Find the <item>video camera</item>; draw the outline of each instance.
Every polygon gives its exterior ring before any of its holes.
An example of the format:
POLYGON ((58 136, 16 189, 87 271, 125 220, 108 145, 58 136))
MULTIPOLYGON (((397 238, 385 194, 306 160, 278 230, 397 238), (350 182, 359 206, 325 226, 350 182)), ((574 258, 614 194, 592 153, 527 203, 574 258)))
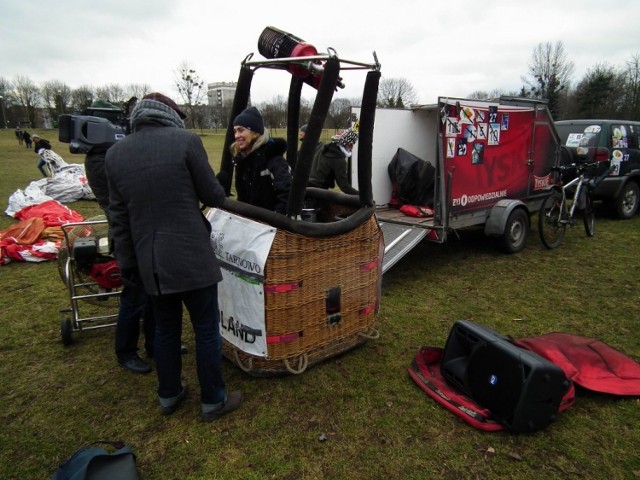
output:
MULTIPOLYGON (((85 110, 83 115, 71 115, 67 114, 59 116, 59 142, 68 143, 70 153, 86 153, 95 146, 108 148, 123 138, 129 133, 129 119, 127 114, 124 110, 114 106, 113 108, 97 107, 89 107, 85 110)), ((127 104, 127 110, 136 101, 132 98, 127 104)))

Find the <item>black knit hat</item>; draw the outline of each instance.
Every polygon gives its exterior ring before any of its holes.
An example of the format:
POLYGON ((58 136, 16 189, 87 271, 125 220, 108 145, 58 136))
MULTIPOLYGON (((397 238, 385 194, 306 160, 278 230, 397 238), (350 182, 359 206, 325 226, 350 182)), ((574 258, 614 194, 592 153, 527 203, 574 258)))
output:
POLYGON ((264 121, 262 116, 256 107, 249 107, 239 114, 235 119, 232 126, 241 126, 248 129, 261 135, 264 133, 264 121))

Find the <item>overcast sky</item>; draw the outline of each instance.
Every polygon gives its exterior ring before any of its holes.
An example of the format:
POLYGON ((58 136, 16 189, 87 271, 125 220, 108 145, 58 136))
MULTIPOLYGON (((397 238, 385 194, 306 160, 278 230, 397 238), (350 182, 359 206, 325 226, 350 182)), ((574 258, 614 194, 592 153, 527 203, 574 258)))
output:
MULTIPOLYGON (((587 70, 600 63, 622 68, 633 55, 640 54, 640 0, 468 0, 446 1, 422 0, 349 0, 341 2, 323 2, 271 0, 217 1, 195 0, 40 0, 18 1, 0 0, 0 76, 11 81, 18 75, 26 76, 39 85, 48 80, 61 80, 74 89, 84 84, 95 87, 111 84, 147 84, 153 89, 181 101, 174 85, 180 63, 188 62, 204 82, 237 81, 241 61, 251 53, 259 60, 257 41, 264 28, 270 25, 298 36, 324 54, 331 47, 344 59, 373 62, 373 51, 377 54, 383 77, 408 79, 414 87, 420 103, 434 103, 438 96, 463 97, 477 90, 519 91, 535 46, 541 43, 562 41, 568 58, 575 63, 574 81, 580 80, 587 70)), ((268 101, 277 95, 287 96, 289 75, 283 72, 259 70, 254 77, 252 93, 254 102, 268 101)), ((347 86, 335 96, 353 98, 362 96, 363 72, 347 72, 343 75, 347 86)), ((312 95, 311 87, 305 87, 305 96, 312 95)))

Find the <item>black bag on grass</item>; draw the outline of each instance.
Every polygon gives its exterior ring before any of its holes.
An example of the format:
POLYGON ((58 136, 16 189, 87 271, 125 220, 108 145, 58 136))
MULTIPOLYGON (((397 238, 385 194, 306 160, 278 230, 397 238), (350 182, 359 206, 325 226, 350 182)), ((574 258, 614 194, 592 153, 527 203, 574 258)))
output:
POLYGON ((118 441, 100 441, 79 449, 67 460, 59 466, 51 480, 139 480, 135 461, 135 456, 130 446, 118 441), (105 444, 111 446, 117 450, 111 452, 102 447, 94 446, 98 444, 105 444))

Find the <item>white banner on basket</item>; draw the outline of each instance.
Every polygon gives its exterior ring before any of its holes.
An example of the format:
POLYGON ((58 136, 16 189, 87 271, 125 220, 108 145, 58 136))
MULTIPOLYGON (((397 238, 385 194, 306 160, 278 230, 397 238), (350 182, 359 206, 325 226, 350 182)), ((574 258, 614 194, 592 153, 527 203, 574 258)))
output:
POLYGON ((218 209, 211 209, 207 216, 212 226, 211 238, 215 254, 221 265, 223 280, 218 286, 219 302, 221 317, 221 333, 224 339, 242 351, 252 355, 265 357, 267 353, 267 345, 264 306, 264 268, 276 232, 276 228, 218 209))

